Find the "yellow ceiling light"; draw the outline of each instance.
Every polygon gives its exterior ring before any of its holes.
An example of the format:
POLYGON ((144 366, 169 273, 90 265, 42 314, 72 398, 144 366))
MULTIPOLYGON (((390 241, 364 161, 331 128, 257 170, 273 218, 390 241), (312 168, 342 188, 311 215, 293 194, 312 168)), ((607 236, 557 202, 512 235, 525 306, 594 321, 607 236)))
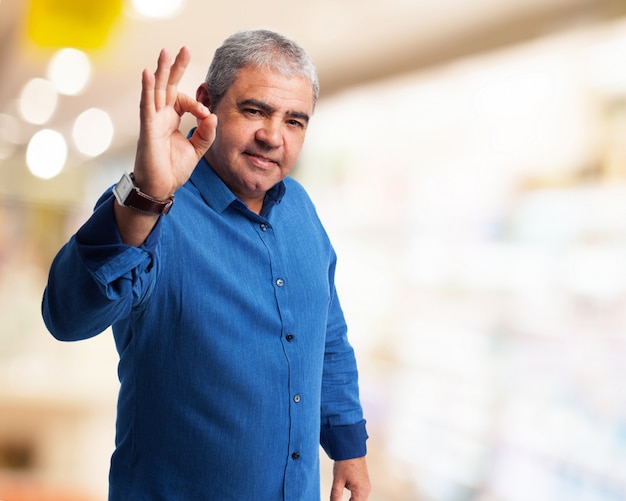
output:
POLYGON ((41 47, 73 47, 84 50, 101 48, 105 46, 110 32, 116 21, 120 19, 122 15, 123 0, 99 0, 95 1, 77 0, 30 0, 26 29, 29 40, 41 47))

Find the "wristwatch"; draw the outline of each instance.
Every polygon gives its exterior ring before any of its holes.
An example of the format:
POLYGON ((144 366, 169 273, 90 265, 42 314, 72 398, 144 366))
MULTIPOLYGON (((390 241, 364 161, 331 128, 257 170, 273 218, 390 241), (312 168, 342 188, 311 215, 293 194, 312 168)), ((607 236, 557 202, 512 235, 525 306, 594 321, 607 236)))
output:
POLYGON ((174 203, 174 195, 163 201, 155 199, 146 194, 141 192, 134 182, 134 177, 132 173, 124 173, 121 179, 113 189, 113 192, 120 205, 132 208, 143 213, 155 215, 167 215, 174 203))

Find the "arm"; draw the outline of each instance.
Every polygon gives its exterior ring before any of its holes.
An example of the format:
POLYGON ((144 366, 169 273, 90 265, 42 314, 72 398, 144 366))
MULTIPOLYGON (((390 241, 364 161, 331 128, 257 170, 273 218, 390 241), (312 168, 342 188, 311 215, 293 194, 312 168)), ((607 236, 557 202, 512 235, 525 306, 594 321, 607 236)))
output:
MULTIPOLYGON (((61 250, 52 264, 42 304, 42 313, 47 327, 56 338, 69 341, 88 338, 99 333, 116 321, 128 315, 133 307, 140 302, 153 284, 157 265, 155 250, 159 232, 154 231, 159 219, 119 205, 111 196, 101 201, 91 218, 61 250)), ((166 199, 186 182, 201 157, 211 144, 215 136, 217 120, 204 105, 179 92, 177 88, 190 59, 189 50, 183 46, 173 62, 167 50, 160 51, 156 73, 143 70, 140 109, 140 131, 134 168, 135 179, 143 192, 157 199, 166 199), (188 111, 196 117, 198 125, 189 140, 178 130, 181 116, 188 111)))
POLYGON ((58 253, 52 264, 42 302, 42 315, 48 330, 59 340, 72 341, 95 336, 116 321, 127 316, 133 307, 141 301, 150 288, 156 274, 158 263, 157 244, 160 234, 160 225, 155 229, 141 247, 128 246, 122 242, 114 220, 113 197, 110 193, 102 198, 90 218, 58 253))
POLYGON ((367 434, 359 397, 357 368, 354 352, 347 338, 347 329, 342 311, 334 287, 334 261, 330 273, 332 292, 328 323, 322 386, 322 417, 320 441, 322 446, 331 459, 335 460, 333 472, 334 477, 330 501, 338 501, 342 499, 344 489, 350 490, 352 494, 351 501, 367 501, 371 489, 365 456, 367 434))

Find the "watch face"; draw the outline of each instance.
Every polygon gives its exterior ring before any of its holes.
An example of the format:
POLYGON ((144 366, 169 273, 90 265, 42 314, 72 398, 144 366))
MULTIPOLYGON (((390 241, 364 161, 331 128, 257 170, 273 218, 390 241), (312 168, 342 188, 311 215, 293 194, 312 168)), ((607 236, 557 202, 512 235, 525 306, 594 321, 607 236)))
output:
POLYGON ((120 180, 117 185, 113 188, 113 192, 119 203, 123 206, 134 186, 132 180, 129 175, 125 173, 120 180))

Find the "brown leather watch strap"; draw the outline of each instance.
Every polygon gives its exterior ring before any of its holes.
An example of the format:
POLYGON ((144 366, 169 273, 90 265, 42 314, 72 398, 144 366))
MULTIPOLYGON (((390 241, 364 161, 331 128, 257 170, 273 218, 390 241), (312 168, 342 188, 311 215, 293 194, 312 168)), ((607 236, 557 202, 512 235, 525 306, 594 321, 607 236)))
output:
POLYGON ((124 205, 144 213, 158 215, 166 215, 172 207, 174 200, 174 196, 171 196, 168 200, 164 201, 157 200, 142 192, 138 189, 134 189, 129 194, 124 203, 124 205))

